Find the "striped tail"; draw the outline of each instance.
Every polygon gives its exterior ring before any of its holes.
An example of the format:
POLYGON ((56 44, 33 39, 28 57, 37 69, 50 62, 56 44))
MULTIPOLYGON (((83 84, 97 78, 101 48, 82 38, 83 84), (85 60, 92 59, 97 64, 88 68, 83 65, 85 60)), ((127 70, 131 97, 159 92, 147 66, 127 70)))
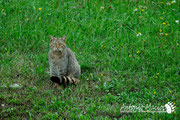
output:
POLYGON ((75 85, 80 82, 79 80, 73 77, 66 76, 56 77, 58 76, 53 76, 49 79, 51 79, 51 81, 57 83, 61 85, 65 85, 68 84, 66 85, 70 84, 74 84, 75 85))

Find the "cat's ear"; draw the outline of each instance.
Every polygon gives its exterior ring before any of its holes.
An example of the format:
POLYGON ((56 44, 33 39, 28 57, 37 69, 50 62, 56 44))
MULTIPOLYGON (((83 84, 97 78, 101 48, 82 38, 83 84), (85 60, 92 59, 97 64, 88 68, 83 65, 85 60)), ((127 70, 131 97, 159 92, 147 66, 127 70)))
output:
POLYGON ((51 43, 54 39, 55 38, 51 35, 49 35, 49 36, 51 43))
POLYGON ((65 43, 66 39, 66 36, 62 37, 62 39, 65 43))

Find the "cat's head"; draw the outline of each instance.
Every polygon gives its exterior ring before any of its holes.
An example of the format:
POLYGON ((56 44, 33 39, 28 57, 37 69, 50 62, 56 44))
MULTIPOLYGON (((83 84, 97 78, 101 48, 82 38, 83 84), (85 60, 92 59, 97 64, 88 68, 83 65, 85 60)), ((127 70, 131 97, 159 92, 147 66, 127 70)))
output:
POLYGON ((52 35, 48 36, 50 37, 50 50, 56 52, 64 52, 64 51, 66 48, 65 39, 66 41, 66 36, 58 38, 52 36, 52 35))

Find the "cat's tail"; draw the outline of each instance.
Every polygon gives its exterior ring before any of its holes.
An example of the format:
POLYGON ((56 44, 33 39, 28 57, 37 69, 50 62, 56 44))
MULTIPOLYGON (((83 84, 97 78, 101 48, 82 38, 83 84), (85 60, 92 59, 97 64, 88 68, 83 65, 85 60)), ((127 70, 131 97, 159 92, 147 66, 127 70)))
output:
POLYGON ((76 78, 68 76, 63 76, 59 77, 55 76, 53 76, 49 79, 51 79, 51 81, 59 84, 62 85, 74 84, 75 85, 79 83, 81 81, 76 78))

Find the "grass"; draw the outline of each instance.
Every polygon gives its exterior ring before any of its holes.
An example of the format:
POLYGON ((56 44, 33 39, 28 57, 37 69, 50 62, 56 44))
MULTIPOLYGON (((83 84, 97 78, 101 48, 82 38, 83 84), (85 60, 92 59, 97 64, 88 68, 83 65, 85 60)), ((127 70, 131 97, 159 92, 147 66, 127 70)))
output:
POLYGON ((156 0, 152 1, 137 0, 127 1, 108 1, 104 2, 83 0, 85 1, 69 1, 71 2, 52 0, 31 1, 25 0, 1 0, 0 3, 0 67, 0 119, 61 119, 65 118, 70 119, 147 119, 178 119, 179 111, 179 77, 180 73, 179 66, 180 52, 179 45, 180 25, 177 21, 180 17, 179 9, 180 4, 177 0, 175 4, 170 1, 160 1, 156 0), (49 34, 58 37, 67 35, 67 44, 74 52, 81 66, 82 72, 80 85, 75 86, 70 86, 61 90, 55 89, 49 79, 49 66, 48 62, 49 40, 49 34), (123 105, 153 105, 157 107, 165 105, 169 101, 174 102, 176 107, 175 112, 170 114, 164 113, 153 113, 149 112, 141 113, 125 113, 119 112, 123 105), (22 88, 14 89, 2 86, 8 86, 15 83, 19 84, 22 88))

